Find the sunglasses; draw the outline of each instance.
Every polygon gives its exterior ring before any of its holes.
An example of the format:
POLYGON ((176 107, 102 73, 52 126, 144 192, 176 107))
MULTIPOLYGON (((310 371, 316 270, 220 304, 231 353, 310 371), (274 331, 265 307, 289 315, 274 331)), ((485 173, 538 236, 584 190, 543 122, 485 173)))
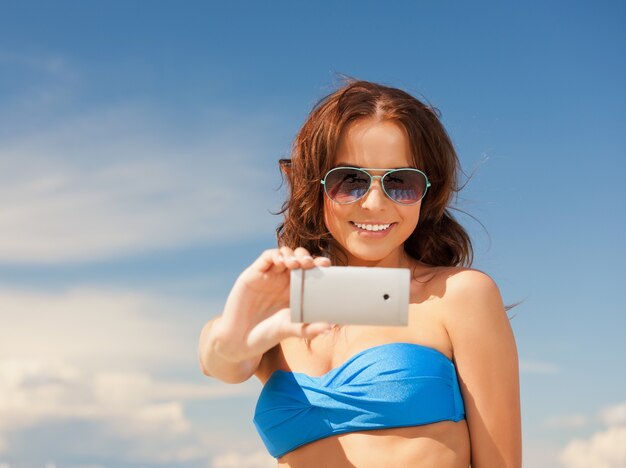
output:
POLYGON ((348 204, 353 203, 364 197, 369 191, 375 178, 380 179, 381 186, 385 194, 393 201, 402 205, 412 205, 418 203, 425 195, 431 185, 426 175, 422 171, 412 168, 389 169, 345 167, 337 167, 330 170, 321 181, 327 196, 333 201, 340 204, 348 204), (383 175, 372 176, 368 171, 386 171, 383 175))

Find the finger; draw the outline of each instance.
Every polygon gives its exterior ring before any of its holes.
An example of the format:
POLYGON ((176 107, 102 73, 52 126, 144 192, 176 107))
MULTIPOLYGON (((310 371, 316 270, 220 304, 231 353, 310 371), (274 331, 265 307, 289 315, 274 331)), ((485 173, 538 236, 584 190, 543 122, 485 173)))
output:
MULTIPOLYGON (((274 340, 278 342, 282 341, 283 339, 295 336, 300 336, 301 323, 293 323, 291 320, 291 309, 287 307, 276 312, 262 322, 263 327, 257 327, 253 332, 266 328, 269 330, 273 330, 275 335, 274 340)), ((252 332, 250 336, 252 337, 252 332)))
POLYGON ((323 257, 316 257, 314 260, 314 262, 315 266, 322 267, 326 267, 331 266, 331 261, 329 258, 323 257))
POLYGON ((261 255, 253 262, 252 266, 259 271, 263 273, 267 272, 273 267, 275 263, 274 259, 274 255, 278 253, 277 249, 268 249, 263 251, 261 255))
POLYGON ((282 332, 284 336, 306 338, 312 338, 326 332, 332 331, 332 325, 325 322, 305 323, 294 323, 290 322, 284 324, 282 332))
POLYGON ((304 257, 308 256, 310 257, 311 255, 307 249, 303 247, 299 247, 294 250, 294 255, 298 257, 304 257))
POLYGON ((272 253, 273 267, 269 270, 267 270, 272 272, 270 273, 281 273, 287 269, 287 268, 285 264, 285 260, 278 250, 274 250, 272 253))
POLYGON ((308 250, 302 247, 298 247, 294 252, 294 254, 298 260, 302 268, 306 269, 314 267, 315 265, 313 257, 309 254, 308 250))
POLYGON ((286 246, 281 246, 279 249, 280 253, 286 258, 293 257, 294 255, 294 251, 290 248, 286 246))
POLYGON ((283 272, 287 267, 285 264, 285 259, 280 253, 279 249, 266 249, 261 255, 251 266, 256 269, 262 273, 269 273, 267 272, 279 273, 283 272))
POLYGON ((285 261, 286 266, 291 269, 295 268, 299 268, 299 263, 295 257, 294 253, 292 249, 286 246, 282 246, 279 250, 285 261))
POLYGON ((324 322, 314 322, 316 323, 305 324, 301 329, 301 337, 311 339, 319 335, 323 335, 330 332, 332 329, 332 325, 324 322))

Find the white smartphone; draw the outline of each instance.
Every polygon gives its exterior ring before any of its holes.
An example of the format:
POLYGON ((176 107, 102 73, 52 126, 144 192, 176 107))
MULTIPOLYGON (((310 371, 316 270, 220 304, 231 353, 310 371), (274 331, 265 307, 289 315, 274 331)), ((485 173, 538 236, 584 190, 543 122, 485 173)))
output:
POLYGON ((323 321, 336 324, 353 325, 408 326, 409 293, 410 289, 410 270, 402 268, 362 267, 331 267, 292 270, 290 278, 290 305, 292 322, 312 322, 323 321))

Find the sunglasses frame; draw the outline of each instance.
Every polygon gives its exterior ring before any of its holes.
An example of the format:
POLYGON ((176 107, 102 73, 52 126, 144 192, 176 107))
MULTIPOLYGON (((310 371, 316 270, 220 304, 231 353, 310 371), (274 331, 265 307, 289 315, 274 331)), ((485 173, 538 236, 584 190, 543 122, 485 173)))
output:
POLYGON ((364 168, 348 166, 338 166, 328 171, 325 176, 320 182, 324 187, 324 192, 329 199, 335 203, 345 205, 354 203, 364 198, 369 192, 373 184, 373 179, 378 178, 382 189, 386 196, 394 202, 402 206, 411 206, 420 202, 425 196, 431 184, 426 174, 418 169, 414 168, 398 168, 394 169, 388 168, 364 168), (370 183, 365 193, 360 197, 352 201, 343 203, 335 200, 327 193, 326 180, 331 173, 340 169, 349 169, 356 170, 366 173, 370 178, 370 183), (392 198, 387 192, 383 182, 385 177, 390 174, 398 171, 412 171, 420 173, 424 176, 426 183, 424 191, 421 198, 413 203, 402 203, 392 198), (385 171, 384 175, 372 175, 367 171, 385 171))

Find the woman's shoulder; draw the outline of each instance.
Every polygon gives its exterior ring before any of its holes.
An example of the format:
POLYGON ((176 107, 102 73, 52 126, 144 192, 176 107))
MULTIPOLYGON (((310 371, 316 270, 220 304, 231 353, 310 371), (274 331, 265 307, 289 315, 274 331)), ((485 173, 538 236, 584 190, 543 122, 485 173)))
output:
POLYGON ((493 313, 494 309, 498 309, 502 301, 499 289, 495 281, 487 272, 471 267, 451 266, 435 267, 423 271, 416 279, 426 287, 426 295, 431 298, 437 298, 442 305, 441 312, 449 319, 453 319, 459 314, 478 313, 473 309, 485 310, 489 313, 493 313), (489 307, 482 307, 488 303, 489 307))
POLYGON ((436 286, 440 287, 444 287, 455 293, 470 293, 478 289, 491 288, 496 287, 496 283, 490 275, 483 271, 472 267, 456 266, 440 266, 424 265, 415 271, 413 276, 414 280, 420 283, 425 284, 431 283, 436 286))
POLYGON ((484 299, 491 296, 499 296, 499 289, 494 279, 484 271, 473 268, 457 268, 451 275, 449 280, 450 290, 453 296, 463 300, 472 299, 484 299))
POLYGON ((463 342, 468 339, 480 342, 484 339, 485 335, 497 331, 503 322, 508 322, 506 312, 496 283, 490 275, 476 268, 453 266, 449 267, 439 267, 432 271, 422 298, 428 302, 428 310, 433 318, 441 327, 445 343, 441 345, 441 349, 447 349, 454 360, 463 342))
POLYGON ((439 293, 445 300, 445 307, 441 309, 443 322, 448 332, 455 328, 463 328, 500 320, 507 315, 499 288, 495 280, 487 273, 479 269, 466 267, 447 267, 438 272, 433 282, 435 288, 439 288, 439 293))

